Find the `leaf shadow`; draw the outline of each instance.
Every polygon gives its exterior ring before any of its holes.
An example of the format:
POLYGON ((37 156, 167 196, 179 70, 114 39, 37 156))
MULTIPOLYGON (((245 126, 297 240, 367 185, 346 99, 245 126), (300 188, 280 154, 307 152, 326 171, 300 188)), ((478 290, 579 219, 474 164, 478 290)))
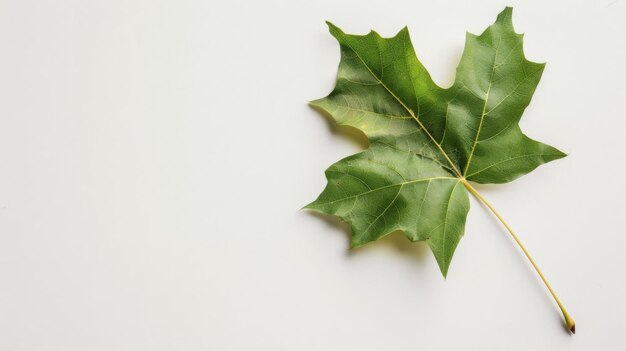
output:
POLYGON ((344 136, 353 143, 363 149, 367 149, 369 145, 369 141, 366 135, 360 130, 354 127, 343 125, 339 125, 329 113, 325 110, 321 108, 311 104, 309 104, 310 107, 321 115, 327 123, 327 125, 331 133, 336 135, 338 134, 344 136))
POLYGON ((406 237, 402 231, 398 230, 388 234, 378 240, 357 248, 350 249, 351 229, 349 225, 337 217, 313 211, 307 211, 310 215, 323 221, 330 227, 344 234, 346 238, 348 249, 345 256, 351 257, 357 255, 365 254, 369 252, 384 250, 393 251, 410 260, 415 262, 422 263, 429 255, 428 245, 423 242, 412 242, 406 237))

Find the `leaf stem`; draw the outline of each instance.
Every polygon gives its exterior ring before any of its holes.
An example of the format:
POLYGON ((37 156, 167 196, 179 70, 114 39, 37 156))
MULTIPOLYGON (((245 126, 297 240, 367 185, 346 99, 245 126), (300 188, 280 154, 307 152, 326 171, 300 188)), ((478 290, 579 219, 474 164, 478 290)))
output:
POLYGON ((465 179, 463 177, 461 180, 467 189, 492 212, 508 231, 511 236, 520 248, 542 280, 552 296, 562 313, 567 327, 570 332, 575 333, 575 323, 572 317, 568 313, 563 305, 539 268, 529 253, 511 227, 506 222, 494 207, 465 179))

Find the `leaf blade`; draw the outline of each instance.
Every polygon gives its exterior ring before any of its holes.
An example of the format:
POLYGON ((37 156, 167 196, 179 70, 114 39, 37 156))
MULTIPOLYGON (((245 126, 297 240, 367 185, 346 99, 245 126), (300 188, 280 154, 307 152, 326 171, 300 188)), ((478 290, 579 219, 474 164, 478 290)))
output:
POLYGON ((335 89, 327 97, 311 102, 313 106, 330 114, 338 124, 357 128, 367 136, 370 146, 367 150, 339 161, 326 170, 327 186, 317 199, 306 208, 340 217, 351 225, 353 248, 379 239, 395 230, 402 230, 410 240, 427 242, 436 258, 442 274, 446 276, 454 252, 464 231, 469 205, 467 180, 482 183, 506 183, 528 173, 540 165, 566 156, 560 150, 527 137, 519 128, 519 120, 532 97, 546 65, 526 60, 523 50, 523 36, 514 32, 512 21, 512 9, 508 7, 498 15, 497 20, 480 35, 467 34, 465 47, 454 83, 450 88, 442 89, 432 79, 416 56, 406 26, 392 38, 384 38, 372 31, 366 35, 349 35, 328 21, 330 31, 340 44, 341 56, 335 89))
POLYGON ((438 245, 433 252, 443 274, 447 274, 448 267, 453 253, 463 232, 465 219, 469 210, 469 202, 466 189, 458 186, 460 180, 435 161, 416 157, 409 153, 376 141, 366 151, 343 159, 331 166, 326 172, 328 184, 319 197, 305 208, 337 216, 351 225, 352 233, 351 247, 355 248, 379 239, 396 230, 401 230, 412 241, 433 240, 428 244, 438 245))

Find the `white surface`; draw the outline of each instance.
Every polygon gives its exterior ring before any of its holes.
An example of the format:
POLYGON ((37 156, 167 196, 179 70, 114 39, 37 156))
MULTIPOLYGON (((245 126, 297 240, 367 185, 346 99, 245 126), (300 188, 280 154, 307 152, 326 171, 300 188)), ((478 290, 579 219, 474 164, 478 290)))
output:
POLYGON ((625 350, 626 279, 625 190, 623 185, 626 119, 623 106, 626 93, 625 1, 492 2, 347 1, 282 2, 132 1, 21 1, 2 1, 0 5, 0 350, 17 350, 625 350), (508 3, 514 6, 514 25, 525 34, 525 49, 529 59, 548 62, 544 77, 521 123, 527 134, 571 154, 507 185, 481 188, 517 231, 576 320, 579 333, 572 337, 564 332, 559 313, 533 271, 494 218, 473 200, 465 235, 455 255, 447 280, 443 279, 431 254, 423 244, 412 245, 397 235, 349 254, 345 229, 298 209, 316 197, 325 184, 323 169, 360 147, 333 128, 305 102, 328 94, 334 83, 340 50, 323 23, 327 18, 354 34, 375 28, 387 37, 408 24, 418 55, 440 84, 450 84, 463 46, 465 30, 480 33, 508 3))

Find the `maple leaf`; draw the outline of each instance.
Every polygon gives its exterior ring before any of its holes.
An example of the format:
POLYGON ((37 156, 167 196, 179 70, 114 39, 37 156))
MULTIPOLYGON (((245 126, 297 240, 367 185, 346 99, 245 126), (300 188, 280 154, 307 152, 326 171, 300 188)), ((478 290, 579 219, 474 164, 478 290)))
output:
MULTIPOLYGON (((332 23, 327 22, 331 33, 341 45, 341 59, 335 88, 327 97, 310 102, 313 106, 331 115, 338 124, 357 128, 367 136, 370 144, 367 150, 339 161, 326 170, 327 185, 319 197, 305 208, 340 217, 352 228, 351 247, 358 247, 400 229, 411 241, 425 241, 431 249, 445 278, 455 250, 464 232, 469 205, 468 191, 487 205, 503 223, 526 254, 531 259, 517 237, 496 211, 469 182, 484 183, 506 183, 526 174, 542 164, 566 156, 561 151, 523 135, 518 123, 534 92, 543 72, 544 64, 528 61, 523 54, 523 35, 515 33, 512 23, 512 9, 508 7, 498 15, 496 22, 478 36, 467 33, 465 48, 456 71, 455 83, 447 90, 438 86, 417 58, 406 27, 392 38, 384 38, 374 31, 364 36, 346 34, 332 23)), ((575 325, 531 258, 533 266, 547 285, 564 314, 569 328, 575 325)))

